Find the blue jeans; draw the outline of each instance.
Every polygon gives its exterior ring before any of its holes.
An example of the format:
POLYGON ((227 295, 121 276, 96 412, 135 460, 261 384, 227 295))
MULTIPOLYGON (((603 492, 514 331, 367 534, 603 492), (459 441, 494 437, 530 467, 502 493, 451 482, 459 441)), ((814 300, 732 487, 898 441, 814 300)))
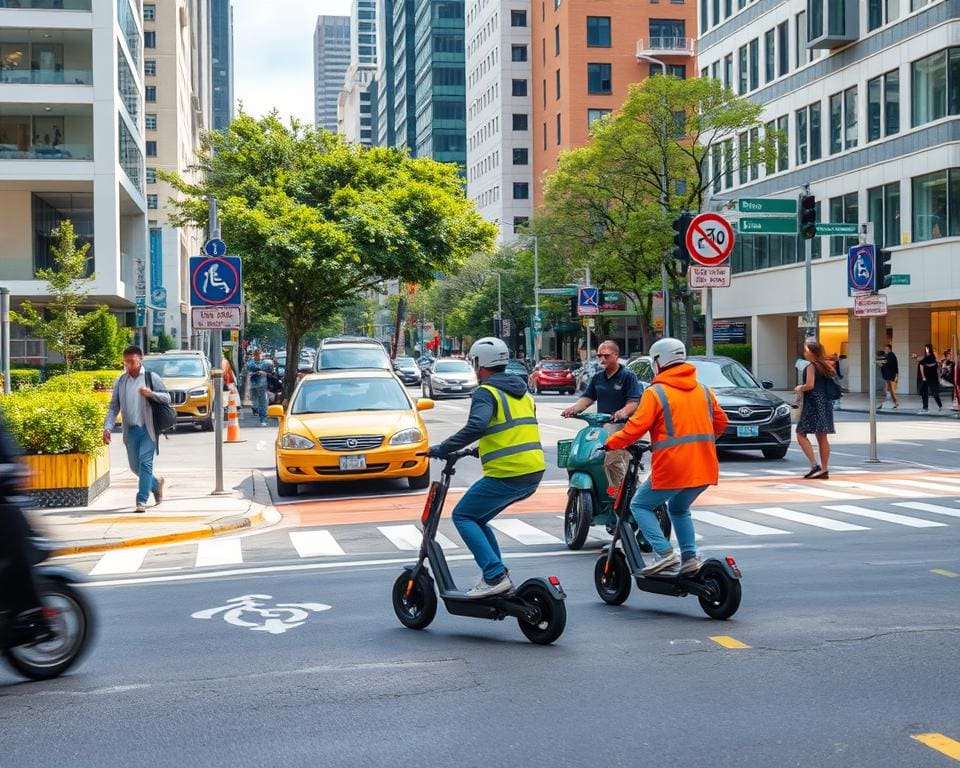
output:
POLYGON ((127 428, 126 450, 130 469, 139 479, 139 483, 136 501, 138 505, 146 504, 151 491, 156 492, 160 485, 153 474, 153 463, 156 450, 156 445, 145 427, 133 425, 127 428))
POLYGON ((666 503, 680 549, 681 554, 696 555, 695 532, 690 512, 691 505, 707 487, 706 485, 692 488, 656 490, 652 489, 652 482, 650 477, 638 488, 631 502, 631 511, 645 538, 659 556, 671 550, 671 544, 664 536, 653 510, 661 504, 666 503))
POLYGON ((472 485, 453 510, 452 517, 456 528, 482 570, 484 578, 488 581, 501 575, 505 570, 497 540, 488 523, 509 505, 533 495, 539 484, 539 480, 525 484, 513 483, 490 477, 484 477, 472 485))
POLYGON ((252 408, 257 412, 261 424, 265 424, 267 419, 267 409, 268 405, 267 396, 267 387, 251 387, 251 392, 252 408))

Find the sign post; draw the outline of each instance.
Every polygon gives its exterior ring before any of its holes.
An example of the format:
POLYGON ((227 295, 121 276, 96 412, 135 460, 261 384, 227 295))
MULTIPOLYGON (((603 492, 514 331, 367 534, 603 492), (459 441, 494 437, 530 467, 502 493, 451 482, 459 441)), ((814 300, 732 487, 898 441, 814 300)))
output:
MULTIPOLYGON (((729 284, 729 265, 722 266, 732 251, 734 243, 734 232, 729 222, 719 214, 709 212, 699 214, 692 219, 686 233, 685 243, 691 259, 703 267, 715 269, 724 269, 726 273, 726 284, 729 284)), ((706 356, 714 355, 712 288, 708 285, 705 290, 705 314, 706 356)), ((722 273, 715 278, 721 280, 722 273)))

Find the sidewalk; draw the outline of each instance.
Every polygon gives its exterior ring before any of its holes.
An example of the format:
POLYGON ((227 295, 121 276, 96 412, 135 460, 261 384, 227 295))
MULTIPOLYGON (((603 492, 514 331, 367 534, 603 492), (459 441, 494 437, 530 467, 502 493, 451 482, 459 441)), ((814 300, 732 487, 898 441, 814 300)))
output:
MULTIPOLYGON (((943 410, 938 410, 935 402, 931 397, 928 414, 917 414, 923 406, 919 395, 906 395, 898 394, 899 408, 894 409, 890 400, 877 410, 878 417, 897 416, 956 419, 960 417, 960 412, 952 410, 952 404, 949 392, 941 392, 940 396, 943 403, 943 410)), ((844 393, 841 399, 840 411, 846 412, 869 413, 869 395, 865 393, 844 393)), ((793 390, 774 390, 774 392, 790 404, 795 401, 796 396, 793 390)), ((882 394, 877 393, 877 406, 884 402, 882 394)))
POLYGON ((133 513, 138 478, 128 469, 121 439, 115 439, 111 445, 111 486, 88 507, 30 510, 29 515, 38 532, 52 540, 57 546, 55 554, 60 556, 201 539, 243 529, 275 524, 281 517, 273 507, 265 480, 259 470, 224 470, 224 495, 212 495, 215 482, 213 468, 162 468, 166 481, 163 504, 148 507, 146 513, 133 513))

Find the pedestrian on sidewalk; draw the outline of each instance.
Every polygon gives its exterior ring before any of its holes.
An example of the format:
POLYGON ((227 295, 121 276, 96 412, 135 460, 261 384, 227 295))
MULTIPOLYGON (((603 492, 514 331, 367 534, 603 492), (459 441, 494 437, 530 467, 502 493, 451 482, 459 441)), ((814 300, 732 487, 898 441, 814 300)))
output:
POLYGON ((929 413, 929 397, 932 395, 940 411, 942 411, 942 403, 939 392, 939 365, 932 344, 925 344, 922 357, 915 353, 910 356, 917 361, 917 384, 922 402, 922 408, 918 413, 925 414, 929 413))
POLYGON ((880 366, 880 373, 884 383, 884 399, 877 408, 881 410, 886 401, 888 393, 892 400, 894 409, 897 409, 899 405, 896 394, 896 387, 898 376, 898 360, 892 349, 892 345, 888 344, 884 346, 884 353, 881 359, 877 361, 880 366))
POLYGON ((139 479, 135 512, 143 513, 151 491, 158 505, 162 500, 165 479, 154 475, 154 457, 158 452, 158 437, 156 433, 150 401, 170 403, 171 398, 160 376, 150 372, 148 387, 147 373, 142 364, 143 352, 138 346, 130 345, 123 352, 124 371, 114 384, 103 432, 104 443, 109 445, 118 414, 122 416, 123 439, 130 469, 139 479))
POLYGON ((262 350, 258 348, 253 351, 252 359, 247 362, 247 372, 249 376, 252 407, 259 419, 260 426, 267 426, 267 399, 268 373, 272 373, 272 367, 269 362, 262 359, 262 350))
POLYGON ((944 356, 941 365, 940 378, 951 394, 952 407, 953 411, 958 409, 958 397, 955 383, 956 377, 956 367, 951 348, 943 352, 944 356))
POLYGON ((805 379, 804 383, 795 387, 795 392, 802 395, 802 409, 796 430, 798 444, 811 465, 811 470, 803 477, 807 479, 828 479, 830 449, 828 435, 835 433, 830 392, 832 388, 840 389, 834 377, 834 370, 826 357, 822 344, 809 338, 804 344, 804 357, 810 363, 804 371, 805 379), (807 435, 812 432, 816 436, 820 457, 820 463, 816 462, 812 445, 807 435))

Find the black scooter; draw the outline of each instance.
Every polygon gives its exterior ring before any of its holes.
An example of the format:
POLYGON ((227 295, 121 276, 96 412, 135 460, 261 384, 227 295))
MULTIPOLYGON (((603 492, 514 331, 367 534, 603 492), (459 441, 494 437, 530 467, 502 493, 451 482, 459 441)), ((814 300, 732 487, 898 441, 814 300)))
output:
MULTIPOLYGON (((647 565, 630 525, 631 518, 630 503, 636 489, 639 472, 643 469, 642 456, 650 450, 649 443, 641 441, 626 448, 631 457, 627 472, 617 495, 614 507, 617 519, 612 541, 596 562, 594 576, 596 589, 601 599, 609 605, 620 605, 628 598, 631 588, 631 577, 635 580, 637 587, 645 592, 680 597, 690 594, 697 596, 702 609, 711 618, 723 620, 730 617, 738 610, 741 600, 740 570, 733 558, 728 556, 723 560, 707 559, 697 573, 691 576, 680 576, 676 572, 646 576, 640 571, 647 565), (632 535, 622 535, 624 531, 632 535)), ((657 512, 666 513, 666 508, 657 512)))
POLYGON ((457 587, 451 575, 442 549, 435 539, 441 514, 457 461, 467 456, 478 457, 478 448, 455 451, 447 456, 440 480, 432 483, 421 519, 423 538, 417 563, 406 567, 394 583, 392 597, 395 612, 402 625, 412 629, 425 629, 435 617, 438 604, 433 578, 439 583, 440 596, 450 614, 501 621, 508 616, 516 617, 522 633, 534 644, 550 644, 560 637, 566 624, 565 594, 557 577, 528 579, 512 592, 479 599, 468 598, 457 587), (429 561, 429 572, 424 565, 429 561))

